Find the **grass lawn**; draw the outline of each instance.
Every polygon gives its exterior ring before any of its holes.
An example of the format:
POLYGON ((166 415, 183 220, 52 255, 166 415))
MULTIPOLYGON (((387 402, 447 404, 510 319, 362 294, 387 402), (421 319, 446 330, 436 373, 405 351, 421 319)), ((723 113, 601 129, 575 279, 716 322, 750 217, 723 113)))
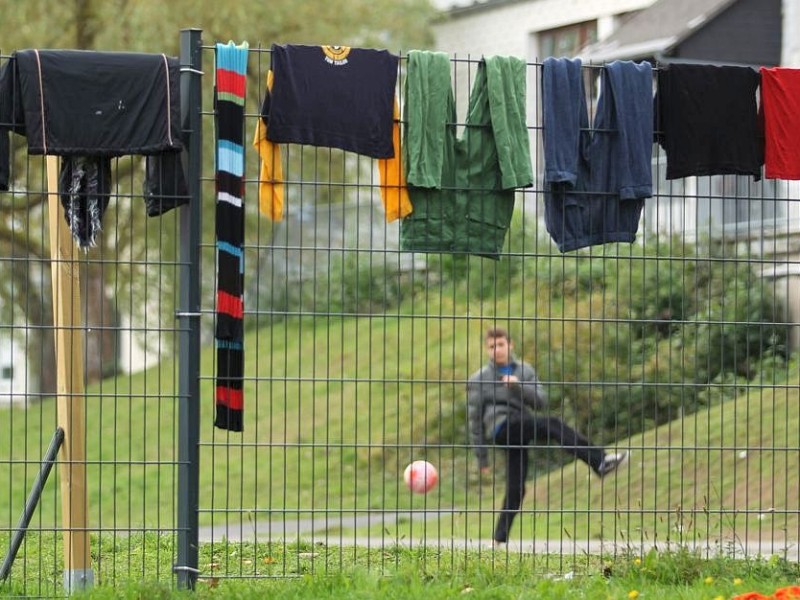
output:
MULTIPOLYGON (((528 492, 518 524, 512 532, 514 541, 550 539, 615 540, 636 543, 663 541, 682 543, 702 540, 737 543, 752 540, 784 541, 792 547, 800 540, 800 498, 796 492, 797 474, 800 470, 800 454, 797 450, 800 391, 796 389, 758 390, 623 441, 618 447, 632 451, 630 462, 615 475, 599 481, 583 463, 571 463, 562 469, 534 478, 528 485, 528 492)), ((480 478, 464 469, 454 478, 467 481, 475 493, 467 497, 463 510, 442 517, 434 528, 442 538, 490 539, 494 523, 491 512, 503 495, 503 462, 498 462, 499 479, 480 478)), ((406 520, 395 527, 373 527, 369 534, 399 538, 420 536, 421 524, 406 520)), ((418 500, 428 510, 448 505, 453 493, 446 486, 418 500)))
MULTIPOLYGON (((446 536, 488 537, 492 510, 499 504, 504 479, 502 457, 496 453, 495 478, 477 478, 475 462, 464 438, 463 443, 440 442, 450 430, 466 437, 457 410, 463 394, 453 348, 466 348, 479 330, 456 321, 411 323, 424 329, 414 337, 430 340, 424 351, 437 357, 435 369, 429 360, 408 361, 403 340, 407 323, 398 317, 328 320, 309 324, 285 322, 250 334, 249 371, 274 374, 248 382, 248 426, 243 436, 212 429, 211 378, 203 380, 201 472, 201 524, 245 523, 334 512, 457 509, 441 521, 446 536), (402 470, 412 457, 429 459, 440 468, 440 486, 427 496, 413 496, 402 485, 402 470), (292 356, 302 348, 305 357, 292 356)), ((618 443, 633 453, 629 466, 614 477, 599 482, 582 464, 573 463, 538 477, 530 484, 521 527, 522 537, 643 538, 673 539, 687 533, 705 538, 734 531, 748 537, 775 536, 798 540, 798 498, 791 488, 800 463, 796 450, 800 395, 796 384, 771 388, 752 387, 752 392, 618 443)), ((175 525, 178 408, 173 395, 161 392, 177 380, 175 363, 166 360, 156 368, 131 376, 106 380, 91 388, 86 417, 90 520, 94 528, 170 528, 175 525)), ((11 484, 0 493, 0 526, 14 526, 55 425, 54 402, 48 400, 28 410, 0 411, 0 469, 11 484)), ((35 522, 45 528, 59 523, 58 470, 53 471, 35 522)), ((414 523, 401 521, 388 535, 405 536, 414 523)), ((203 373, 212 372, 211 352, 203 352, 203 373)))
MULTIPOLYGON (((465 376, 482 363, 482 318, 455 318, 470 309, 446 294, 433 294, 420 306, 406 304, 395 313, 356 317, 310 315, 259 326, 247 333, 246 432, 235 435, 213 429, 213 350, 202 349, 200 524, 217 527, 214 544, 203 545, 203 594, 226 590, 247 598, 249 578, 268 577, 262 584, 301 598, 319 597, 321 583, 304 580, 307 573, 324 573, 334 598, 352 573, 352 593, 372 597, 394 593, 407 580, 409 597, 424 588, 445 597, 466 590, 475 597, 523 597, 532 590, 545 599, 553 589, 593 598, 598 589, 611 590, 610 597, 624 597, 638 581, 626 565, 618 588, 591 559, 583 556, 580 588, 562 577, 582 565, 566 565, 562 556, 525 569, 521 561, 543 557, 512 554, 473 557, 467 550, 431 550, 421 558, 416 550, 394 549, 396 542, 431 537, 464 541, 489 538, 504 482, 502 455, 495 453, 495 477, 479 477, 466 435, 463 411, 465 376), (440 485, 425 497, 411 494, 402 484, 402 471, 411 458, 426 458, 439 467, 440 485), (225 541, 227 525, 269 533, 256 544, 225 541), (380 524, 357 526, 337 519, 338 515, 376 514, 380 524), (316 519, 314 531, 295 536, 291 527, 299 519, 316 519), (354 539, 370 536, 379 548, 353 549, 354 539), (440 516, 423 523, 408 516, 440 511, 440 516), (418 564, 436 564, 432 578, 418 564), (476 557, 476 572, 466 565, 476 557)), ((745 386, 739 396, 617 443, 633 453, 628 466, 601 482, 576 462, 535 474, 511 538, 516 542, 569 539, 688 543, 700 540, 739 543, 762 540, 794 547, 800 538, 800 504, 796 492, 800 393, 796 374, 788 383, 745 386)), ((88 389, 86 420, 90 520, 100 593, 142 582, 171 585, 177 498, 177 365, 170 359, 144 372, 105 380, 88 389)), ((0 410, 0 481, 9 481, 0 487, 0 550, 5 548, 56 423, 54 402, 48 399, 26 410, 0 410)), ((52 474, 11 577, 12 585, 34 590, 34 579, 52 591, 60 589, 60 542, 51 531, 61 523, 57 468, 52 474)), ((716 597, 696 573, 682 584, 666 583, 672 595, 658 596, 661 580, 644 579, 639 587, 652 586, 649 597, 716 597), (685 584, 688 596, 673 595, 685 584)), ((509 299, 507 314, 525 314, 525 309, 509 299)), ((733 574, 724 575, 726 593, 732 593, 733 574)), ((569 335, 580 336, 579 321, 560 324, 577 329, 569 335)))
MULTIPOLYGON (((198 580, 196 598, 291 598, 315 600, 319 598, 407 599, 412 598, 486 598, 499 599, 536 598, 557 600, 561 598, 610 599, 726 599, 750 591, 771 592, 800 582, 800 566, 778 559, 736 560, 723 557, 704 559, 686 550, 638 555, 596 556, 565 556, 522 554, 502 551, 476 552, 388 546, 373 549, 302 544, 238 545, 227 550, 206 544, 200 548, 201 561, 209 571, 198 580), (244 578, 228 579, 222 573, 227 562, 240 564, 244 578)), ((177 591, 171 575, 171 536, 135 536, 122 542, 102 544, 93 538, 96 586, 89 592, 74 597, 97 599, 181 598, 194 596, 177 591), (149 573, 145 584, 141 578, 141 572, 149 573)), ((48 560, 50 546, 58 542, 51 533, 28 541, 29 561, 39 557, 41 566, 51 569, 52 576, 39 580, 32 568, 0 589, 4 596, 56 596, 62 593, 59 567, 48 560)))

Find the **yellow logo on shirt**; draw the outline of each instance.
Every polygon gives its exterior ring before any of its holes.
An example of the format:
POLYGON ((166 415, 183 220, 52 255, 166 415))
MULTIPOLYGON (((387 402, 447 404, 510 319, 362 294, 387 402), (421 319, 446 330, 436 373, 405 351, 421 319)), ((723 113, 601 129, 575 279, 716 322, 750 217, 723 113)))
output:
POLYGON ((321 47, 325 55, 325 60, 330 64, 337 66, 345 65, 348 63, 347 56, 349 55, 351 48, 346 46, 336 46, 326 45, 321 47))

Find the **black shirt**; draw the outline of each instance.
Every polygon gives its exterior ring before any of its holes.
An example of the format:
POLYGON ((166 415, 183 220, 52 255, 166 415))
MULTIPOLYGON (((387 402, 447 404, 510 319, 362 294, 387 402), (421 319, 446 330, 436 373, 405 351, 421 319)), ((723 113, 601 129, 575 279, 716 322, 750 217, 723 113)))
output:
POLYGON ((667 158, 667 179, 695 176, 728 174, 751 175, 758 181, 763 163, 763 136, 760 131, 757 112, 756 93, 760 78, 756 71, 747 67, 683 64, 671 64, 660 70, 655 101, 656 139, 665 150, 667 158))

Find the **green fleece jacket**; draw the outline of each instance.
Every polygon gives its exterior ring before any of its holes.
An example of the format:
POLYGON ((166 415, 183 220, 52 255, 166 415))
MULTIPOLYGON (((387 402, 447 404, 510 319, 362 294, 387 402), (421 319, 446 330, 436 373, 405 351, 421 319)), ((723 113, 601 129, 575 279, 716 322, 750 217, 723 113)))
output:
POLYGON ((525 120, 525 62, 514 57, 490 57, 479 63, 472 88, 465 131, 460 140, 456 135, 456 113, 450 79, 450 63, 446 54, 414 51, 409 53, 405 91, 404 120, 406 124, 403 144, 407 183, 413 211, 401 224, 401 248, 410 251, 466 253, 497 258, 503 247, 514 208, 515 188, 530 186, 533 182, 529 138, 525 120))

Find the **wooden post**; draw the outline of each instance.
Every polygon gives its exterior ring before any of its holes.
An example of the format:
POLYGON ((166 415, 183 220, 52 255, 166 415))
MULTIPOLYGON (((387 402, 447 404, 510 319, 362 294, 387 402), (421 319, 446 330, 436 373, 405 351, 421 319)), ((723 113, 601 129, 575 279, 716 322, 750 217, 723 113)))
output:
POLYGON ((53 321, 55 332, 55 354, 57 369, 57 412, 58 424, 64 431, 64 441, 61 447, 59 468, 61 496, 64 551, 64 589, 70 593, 91 587, 93 583, 89 542, 85 452, 85 410, 83 354, 84 350, 80 294, 80 272, 75 243, 63 217, 58 194, 59 157, 49 155, 46 159, 49 203, 49 225, 53 298, 53 321))

